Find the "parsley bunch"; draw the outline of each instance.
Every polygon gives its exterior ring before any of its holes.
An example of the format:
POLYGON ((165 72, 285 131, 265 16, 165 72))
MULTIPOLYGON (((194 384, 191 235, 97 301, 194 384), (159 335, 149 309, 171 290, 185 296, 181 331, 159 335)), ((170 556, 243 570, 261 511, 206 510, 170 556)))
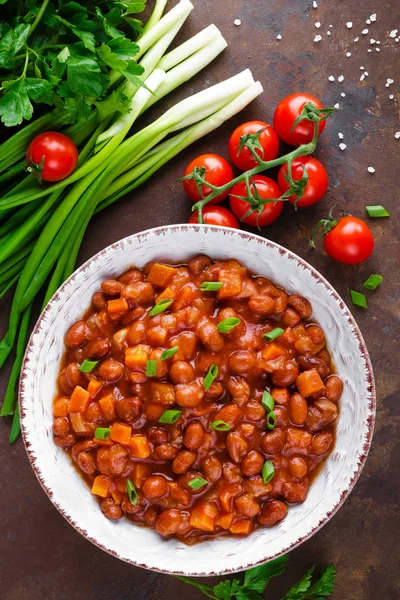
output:
POLYGON ((2 6, 0 26, 0 120, 8 127, 21 124, 23 120, 31 120, 36 104, 42 103, 59 109, 65 124, 88 118, 94 104, 100 103, 103 114, 128 111, 129 101, 121 92, 114 92, 104 101, 110 86, 110 69, 114 71, 136 85, 144 85, 137 77, 143 73, 143 68, 136 63, 135 57, 140 47, 129 38, 136 38, 142 32, 142 22, 131 15, 145 10, 146 0, 139 0, 131 2, 108 0, 83 1, 51 0, 0 0, 2 6))
MULTIPOLYGON (((238 579, 226 580, 213 587, 201 583, 187 577, 177 576, 183 581, 200 589, 206 596, 215 600, 263 600, 263 595, 271 579, 282 574, 285 568, 288 558, 287 554, 265 564, 246 571, 242 582, 238 579)), ((284 596, 281 600, 321 600, 330 596, 334 587, 336 573, 334 565, 329 565, 322 572, 319 578, 312 581, 315 566, 311 567, 305 574, 284 596)))

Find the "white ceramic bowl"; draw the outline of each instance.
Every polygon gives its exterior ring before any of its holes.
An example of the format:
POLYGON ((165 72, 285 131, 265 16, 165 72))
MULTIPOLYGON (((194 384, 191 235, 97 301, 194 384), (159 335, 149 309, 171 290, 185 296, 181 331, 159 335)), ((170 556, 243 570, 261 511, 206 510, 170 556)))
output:
POLYGON ((107 552, 134 565, 163 572, 195 576, 224 574, 243 570, 276 557, 293 549, 319 530, 333 515, 349 495, 364 465, 371 442, 375 413, 375 388, 369 356, 359 329, 345 304, 328 282, 314 269, 299 257, 280 246, 256 235, 221 227, 190 225, 178 225, 152 229, 126 238, 106 248, 80 267, 61 287, 48 304, 36 325, 28 345, 23 366, 19 394, 23 438, 32 467, 42 486, 57 509, 83 536, 107 552), (257 273, 272 279, 290 292, 299 292, 311 301, 315 318, 324 329, 337 370, 344 383, 335 447, 313 484, 304 503, 290 507, 287 517, 275 527, 258 529, 246 538, 222 538, 189 547, 175 540, 164 541, 155 531, 135 525, 126 519, 113 523, 104 517, 89 489, 70 463, 68 456, 52 442, 52 400, 55 393, 60 360, 64 351, 63 338, 68 327, 89 308, 91 295, 98 289, 102 280, 119 275, 132 265, 142 267, 150 260, 184 261, 198 254, 205 254, 216 259, 236 258, 257 273))

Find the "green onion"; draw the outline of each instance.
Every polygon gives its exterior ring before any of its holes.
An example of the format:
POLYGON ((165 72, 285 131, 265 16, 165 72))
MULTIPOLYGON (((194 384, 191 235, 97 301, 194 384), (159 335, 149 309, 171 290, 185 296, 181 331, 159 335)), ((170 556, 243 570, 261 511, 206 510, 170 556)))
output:
POLYGON ((240 324, 240 318, 230 317, 220 322, 217 326, 217 330, 221 333, 227 333, 234 329, 234 328, 240 324))
POLYGON ((262 475, 264 483, 265 484, 271 481, 274 476, 275 472, 274 465, 272 460, 266 460, 262 468, 262 475))
POLYGON ((274 329, 267 333, 263 335, 268 341, 272 341, 276 339, 276 338, 280 336, 284 333, 284 329, 280 328, 274 328, 274 329))
POLYGON ((161 416, 159 420, 160 423, 164 423, 171 424, 175 423, 179 418, 183 411, 179 410, 175 410, 169 409, 171 410, 166 410, 161 416))
POLYGON ((156 375, 157 367, 157 361, 155 360, 147 360, 145 373, 147 377, 153 377, 156 375))
POLYGON ((93 371, 97 365, 99 361, 92 361, 85 359, 82 363, 79 368, 80 371, 84 373, 89 373, 93 371))
POLYGON ((179 348, 178 346, 175 346, 162 352, 161 356, 160 357, 161 360, 165 360, 170 358, 174 356, 177 352, 179 348))
POLYGON ((384 278, 380 275, 373 274, 368 277, 368 279, 363 283, 363 287, 369 290, 373 291, 380 285, 384 278))
POLYGON ((208 481, 200 477, 196 477, 187 484, 192 488, 192 489, 197 490, 204 486, 208 484, 208 481))
POLYGON ((354 305, 364 308, 367 308, 367 303, 365 295, 356 291, 352 290, 350 290, 351 298, 354 305))
POLYGON ((200 285, 200 289, 204 291, 218 291, 223 285, 223 283, 221 282, 204 282, 200 285))
POLYGON ((109 438, 111 429, 110 428, 106 428, 98 427, 95 431, 95 438, 99 439, 104 440, 109 438))
POLYGON ((274 407, 274 400, 272 396, 268 391, 264 391, 263 394, 261 401, 262 404, 268 413, 272 412, 274 407))
POLYGON ((126 487, 128 494, 129 499, 131 504, 133 505, 137 505, 139 498, 138 494, 134 485, 130 479, 127 479, 126 483, 126 487))
POLYGON ((203 385, 205 390, 208 390, 211 386, 218 374, 218 366, 214 364, 210 366, 210 367, 205 378, 204 377, 204 381, 203 385))
POLYGON ((390 213, 381 205, 372 205, 370 206, 365 206, 366 209, 369 216, 373 218, 382 217, 390 217, 390 213))
POLYGON ((163 312, 172 304, 174 300, 172 299, 166 298, 164 299, 163 299, 153 307, 153 308, 149 313, 150 316, 155 316, 163 312))
POLYGON ((211 428, 212 428, 217 431, 227 431, 231 428, 229 424, 222 420, 216 420, 218 421, 213 421, 211 424, 211 428))
POLYGON ((268 430, 273 430, 275 427, 277 418, 275 412, 272 411, 268 413, 267 418, 266 424, 268 430))

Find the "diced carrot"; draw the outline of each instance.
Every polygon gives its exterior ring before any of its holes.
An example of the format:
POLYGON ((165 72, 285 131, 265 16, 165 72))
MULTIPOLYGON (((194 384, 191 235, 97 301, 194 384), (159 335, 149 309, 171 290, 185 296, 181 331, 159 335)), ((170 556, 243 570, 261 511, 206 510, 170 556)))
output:
POLYGON ((103 384, 99 381, 95 379, 91 379, 88 385, 88 386, 87 390, 91 397, 92 398, 94 398, 101 388, 103 384))
POLYGON ((165 346, 168 334, 168 330, 160 325, 156 325, 156 326, 149 328, 146 333, 147 337, 147 341, 154 346, 165 346))
POLYGON ((118 313, 124 313, 128 311, 129 310, 129 306, 128 302, 126 298, 123 297, 121 298, 109 300, 107 304, 107 308, 110 314, 110 315, 118 313))
POLYGON ((287 354, 286 350, 281 346, 273 341, 272 343, 270 343, 261 350, 261 354, 259 362, 259 366, 266 371, 270 373, 279 367, 287 354))
POLYGON ((192 306, 194 300, 196 296, 196 291, 189 285, 185 285, 187 286, 182 287, 177 296, 173 304, 174 311, 178 311, 187 307, 192 306))
POLYGON ((296 380, 296 385, 299 391, 304 397, 308 397, 323 390, 324 388, 324 384, 316 368, 312 368, 312 369, 305 371, 298 376, 296 380))
POLYGON ((149 443, 146 437, 141 435, 136 435, 131 437, 129 444, 131 456, 135 458, 148 458, 151 454, 151 448, 149 443))
POLYGON ((170 314, 162 313, 160 316, 160 324, 164 329, 169 330, 176 329, 177 325, 177 319, 175 314, 170 314))
POLYGON ((151 402, 147 402, 145 406, 144 411, 147 418, 147 419, 151 420, 158 421, 159 419, 165 411, 166 410, 165 406, 151 402))
POLYGON ((107 421, 111 421, 115 420, 116 416, 115 409, 115 401, 112 395, 108 393, 108 395, 102 397, 99 401, 102 411, 107 421))
POLYGON ((113 445, 113 441, 108 438, 103 440, 104 439, 93 438, 93 440, 96 444, 96 445, 104 447, 109 447, 113 445))
POLYGON ((214 531, 215 523, 215 519, 218 513, 217 505, 209 502, 200 502, 192 508, 190 519, 190 525, 194 528, 210 532, 214 531))
POLYGON ((110 478, 104 475, 98 475, 95 479, 93 483, 92 490, 91 490, 93 494, 106 498, 108 495, 111 484, 110 478))
POLYGON ((250 279, 244 279, 242 283, 242 288, 240 294, 238 294, 238 298, 241 299, 246 299, 258 293, 257 287, 254 282, 250 279))
POLYGON ((130 443, 132 432, 131 426, 121 423, 116 422, 111 425, 110 436, 111 439, 116 442, 127 445, 130 443))
POLYGON ((148 463, 134 463, 133 468, 131 473, 131 477, 134 484, 137 489, 141 489, 145 481, 152 473, 152 466, 148 463))
POLYGON ((146 368, 146 364, 152 349, 151 346, 139 344, 133 347, 127 348, 125 351, 125 363, 128 368, 134 371, 144 372, 146 368))
POLYGON ((169 287, 167 287, 162 293, 158 295, 156 299, 156 303, 159 303, 161 300, 166 299, 173 299, 176 297, 176 293, 169 287))
POLYGON ((124 496, 123 493, 122 493, 117 490, 111 490, 111 492, 110 492, 113 499, 116 504, 121 504, 122 501, 124 496))
POLYGON ((228 513, 226 514, 220 515, 216 521, 216 525, 221 527, 224 529, 229 529, 232 523, 234 517, 233 513, 228 513))
POLYGON ((271 394, 275 402, 276 403, 280 405, 287 406, 290 400, 290 393, 288 388, 282 388, 276 387, 271 389, 271 394))
POLYGON ((307 335, 307 333, 305 327, 302 325, 297 325, 293 330, 294 333, 297 339, 306 335, 307 335))
POLYGON ((70 412, 69 417, 73 430, 77 433, 86 433, 87 431, 86 425, 85 421, 81 412, 76 412, 75 413, 71 413, 70 412))
POLYGON ((253 528, 253 523, 251 519, 243 518, 239 518, 241 519, 238 519, 230 526, 229 531, 234 534, 238 534, 247 535, 250 533, 253 528))
POLYGON ((115 486, 116 490, 122 494, 127 493, 126 482, 126 478, 122 477, 114 477, 113 479, 115 486))
POLYGON ((232 508, 232 499, 237 496, 242 492, 242 488, 239 484, 235 483, 224 483, 223 488, 220 493, 220 501, 222 508, 226 513, 231 512, 232 508))
POLYGON ((219 271, 218 278, 219 282, 223 282, 223 286, 218 290, 217 295, 217 300, 222 300, 236 296, 241 293, 242 285, 242 280, 239 269, 228 269, 224 268, 219 271))
POLYGON ((175 402, 175 395, 174 386, 171 384, 163 383, 152 381, 151 384, 151 393, 152 401, 158 404, 162 404, 164 406, 173 405, 175 402))
POLYGON ((128 342, 127 340, 129 331, 129 327, 126 327, 116 332, 113 336, 113 343, 118 350, 123 350, 128 346, 128 342))
POLYGON ((176 269, 165 264, 155 263, 151 268, 149 273, 147 277, 147 281, 158 287, 166 287, 171 278, 175 273, 176 269))
POLYGON ((68 412, 84 412, 87 408, 89 404, 91 399, 90 397, 90 393, 84 389, 80 386, 76 386, 71 396, 68 407, 68 412))
POLYGON ((53 406, 53 413, 54 417, 64 417, 68 415, 68 407, 69 399, 65 397, 64 397, 56 399, 53 406))

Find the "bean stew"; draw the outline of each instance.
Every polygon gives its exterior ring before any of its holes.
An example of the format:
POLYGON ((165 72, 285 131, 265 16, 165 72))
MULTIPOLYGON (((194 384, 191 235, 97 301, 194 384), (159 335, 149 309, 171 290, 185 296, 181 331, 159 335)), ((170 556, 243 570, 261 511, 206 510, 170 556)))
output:
POLYGON ((298 294, 290 294, 264 277, 252 274, 236 260, 218 261, 199 255, 183 266, 151 263, 142 270, 132 268, 117 279, 103 280, 100 290, 93 295, 91 310, 68 329, 64 340, 67 348, 58 380, 59 391, 54 401, 54 443, 65 449, 90 486, 105 516, 114 521, 124 516, 154 529, 163 536, 173 536, 188 544, 219 535, 247 535, 256 527, 273 526, 286 517, 289 504, 303 502, 318 466, 332 450, 343 382, 334 372, 323 329, 312 320, 311 302, 298 294))

